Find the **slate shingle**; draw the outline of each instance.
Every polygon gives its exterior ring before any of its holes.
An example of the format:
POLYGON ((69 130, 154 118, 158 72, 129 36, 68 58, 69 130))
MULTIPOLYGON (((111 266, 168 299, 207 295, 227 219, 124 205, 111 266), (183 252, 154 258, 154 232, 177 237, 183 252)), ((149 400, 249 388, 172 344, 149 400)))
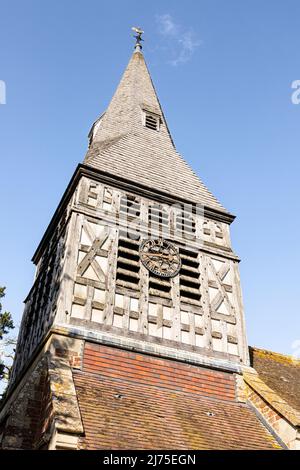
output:
POLYGON ((111 174, 124 177, 131 181, 146 185, 153 189, 157 189, 173 196, 206 206, 222 212, 228 213, 206 187, 176 150, 142 53, 135 51, 108 108, 102 118, 85 158, 84 163, 111 174), (160 116, 161 124, 159 131, 149 129, 142 124, 142 110, 149 110, 160 116))

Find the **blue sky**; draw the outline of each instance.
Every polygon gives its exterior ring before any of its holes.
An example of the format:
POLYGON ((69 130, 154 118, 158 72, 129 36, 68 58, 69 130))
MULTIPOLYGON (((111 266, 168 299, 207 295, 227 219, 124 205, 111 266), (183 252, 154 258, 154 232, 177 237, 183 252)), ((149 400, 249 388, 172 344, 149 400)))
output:
POLYGON ((142 26, 145 31, 144 53, 177 148, 215 195, 237 218, 232 227, 233 247, 242 260, 240 266, 249 344, 291 354, 295 351, 295 341, 300 340, 299 315, 299 174, 299 136, 300 106, 292 103, 292 82, 300 78, 300 3, 295 0, 276 2, 269 0, 236 0, 134 1, 55 0, 48 2, 39 0, 15 1, 0 0, 0 80, 6 84, 6 104, 0 104, 0 186, 1 214, 0 245, 0 285, 8 286, 4 305, 19 320, 23 309, 22 302, 31 287, 34 270, 30 259, 78 162, 82 161, 86 150, 89 127, 109 102, 132 52, 133 44, 131 25, 142 26))

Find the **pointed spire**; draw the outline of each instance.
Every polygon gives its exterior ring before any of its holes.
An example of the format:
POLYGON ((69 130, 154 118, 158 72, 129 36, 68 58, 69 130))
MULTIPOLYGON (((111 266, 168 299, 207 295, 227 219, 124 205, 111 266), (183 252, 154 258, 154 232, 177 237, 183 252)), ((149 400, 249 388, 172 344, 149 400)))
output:
POLYGON ((134 28, 137 33, 135 49, 114 95, 106 111, 94 124, 89 135, 90 145, 84 163, 113 175, 124 177, 138 184, 142 184, 146 186, 192 202, 199 203, 212 207, 223 212, 227 212, 207 189, 180 155, 177 153, 143 55, 141 51, 141 29, 134 28))
POLYGON ((170 134, 152 81, 143 55, 140 50, 141 46, 140 41, 142 32, 139 28, 139 35, 136 36, 137 40, 134 51, 126 69, 114 95, 105 113, 101 118, 101 123, 96 122, 93 131, 93 143, 103 143, 119 137, 131 132, 138 132, 149 136, 148 129, 143 125, 144 113, 149 112, 156 116, 160 122, 160 132, 158 138, 166 140, 164 145, 173 146, 173 142, 170 134))

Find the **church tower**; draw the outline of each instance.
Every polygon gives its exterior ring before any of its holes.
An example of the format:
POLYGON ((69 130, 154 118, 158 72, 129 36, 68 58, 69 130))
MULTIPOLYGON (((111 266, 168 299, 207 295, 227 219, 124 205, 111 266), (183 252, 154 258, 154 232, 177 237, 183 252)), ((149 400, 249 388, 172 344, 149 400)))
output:
POLYGON ((230 226, 234 218, 209 191, 177 151, 143 56, 139 30, 135 49, 119 85, 107 109, 93 125, 89 134, 89 145, 83 164, 79 164, 33 257, 36 268, 34 283, 26 299, 10 383, 0 416, 2 448, 68 449, 207 448, 274 448, 279 444, 240 396, 239 387, 242 369, 249 366, 249 361, 237 257, 230 244, 230 226), (222 440, 219 434, 220 426, 224 430, 222 440))

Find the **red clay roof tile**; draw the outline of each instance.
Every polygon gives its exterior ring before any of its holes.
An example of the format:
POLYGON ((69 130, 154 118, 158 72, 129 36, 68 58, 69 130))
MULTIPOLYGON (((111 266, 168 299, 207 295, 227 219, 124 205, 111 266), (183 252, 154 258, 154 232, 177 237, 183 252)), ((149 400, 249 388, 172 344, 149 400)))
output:
POLYGON ((114 379, 85 372, 74 372, 74 380, 85 432, 85 436, 81 438, 81 448, 94 449, 272 449, 280 447, 274 438, 265 428, 251 409, 247 406, 239 403, 204 397, 194 393, 186 393, 176 390, 170 390, 131 382, 124 379, 114 379))

